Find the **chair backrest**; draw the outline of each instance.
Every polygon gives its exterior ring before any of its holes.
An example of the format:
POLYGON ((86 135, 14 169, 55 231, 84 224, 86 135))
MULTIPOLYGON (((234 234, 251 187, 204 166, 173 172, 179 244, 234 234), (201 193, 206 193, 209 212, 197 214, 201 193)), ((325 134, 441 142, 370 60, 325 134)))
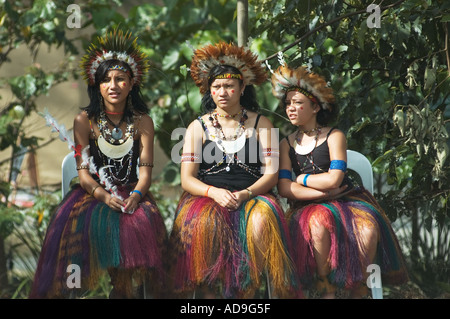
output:
POLYGON ((351 150, 347 150, 347 169, 351 169, 361 177, 361 180, 364 187, 373 194, 373 169, 371 164, 369 160, 362 154, 356 151, 351 150))
POLYGON ((62 195, 63 197, 67 194, 70 189, 70 184, 73 179, 78 176, 78 173, 76 169, 76 161, 74 156, 74 152, 71 152, 65 156, 62 162, 62 183, 61 187, 62 191, 62 195))

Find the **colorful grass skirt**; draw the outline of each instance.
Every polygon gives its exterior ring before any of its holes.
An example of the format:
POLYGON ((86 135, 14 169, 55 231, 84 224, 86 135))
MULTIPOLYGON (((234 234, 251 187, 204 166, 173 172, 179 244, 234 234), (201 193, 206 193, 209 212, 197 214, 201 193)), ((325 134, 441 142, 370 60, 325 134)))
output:
POLYGON ((315 281, 317 265, 314 258, 312 241, 310 228, 312 223, 322 224, 329 231, 331 238, 331 248, 328 256, 328 260, 331 271, 328 281, 338 287, 348 289, 354 288, 359 284, 364 281, 368 274, 367 267, 371 263, 376 264, 380 267, 383 284, 404 284, 408 279, 404 258, 399 246, 397 238, 385 213, 370 192, 359 186, 353 191, 339 199, 317 203, 304 203, 298 202, 290 207, 287 213, 290 234, 293 241, 293 257, 296 267, 296 271, 302 287, 307 288, 315 281), (376 256, 376 261, 369 261, 366 255, 361 251, 359 241, 364 227, 376 227, 379 233, 376 256))
MULTIPOLYGON (((72 273, 68 271, 68 265, 77 265, 81 275, 81 291, 94 289, 97 285, 100 277, 108 271, 114 269, 133 276, 133 281, 138 282, 148 278, 152 278, 151 286, 158 287, 165 286, 165 267, 162 262, 167 242, 167 233, 165 225, 157 206, 150 194, 146 194, 133 214, 125 214, 111 209, 104 203, 97 200, 82 189, 77 183, 64 198, 52 216, 44 241, 36 271, 30 298, 67 298, 75 288, 67 286, 67 278, 72 273)), ((128 276, 120 277, 114 282, 118 286, 125 287, 130 286, 131 282, 128 276)), ((135 186, 131 186, 119 188, 120 193, 124 199, 135 186)))
POLYGON ((287 295, 295 284, 292 260, 290 256, 290 251, 288 233, 283 211, 277 198, 271 194, 257 196, 243 203, 237 211, 229 211, 218 204, 212 199, 202 196, 193 196, 185 191, 180 200, 176 211, 175 220, 170 237, 170 247, 173 254, 173 267, 171 273, 174 292, 194 291, 196 287, 203 285, 218 287, 223 298, 243 298, 252 297, 254 292, 261 287, 264 277, 268 275, 272 292, 279 297, 283 297, 287 295))

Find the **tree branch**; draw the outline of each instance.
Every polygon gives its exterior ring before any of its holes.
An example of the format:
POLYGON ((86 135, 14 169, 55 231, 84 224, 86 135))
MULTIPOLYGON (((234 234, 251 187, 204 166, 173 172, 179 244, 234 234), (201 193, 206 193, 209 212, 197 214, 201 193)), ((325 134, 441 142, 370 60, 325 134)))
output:
POLYGON ((448 22, 445 22, 444 26, 445 38, 445 47, 444 49, 446 53, 446 56, 448 71, 450 77, 450 57, 448 43, 449 36, 448 31, 448 22))
MULTIPOLYGON (((331 20, 311 30, 306 33, 301 37, 292 43, 281 50, 279 51, 284 52, 295 46, 308 37, 312 34, 334 23, 344 19, 355 15, 362 14, 367 12, 366 9, 362 9, 357 11, 349 13, 331 20)), ((384 11, 393 7, 395 7, 399 5, 405 1, 406 0, 400 0, 395 3, 380 8, 380 12, 384 11)), ((262 61, 263 63, 276 57, 277 57, 278 53, 278 52, 268 57, 262 61)))

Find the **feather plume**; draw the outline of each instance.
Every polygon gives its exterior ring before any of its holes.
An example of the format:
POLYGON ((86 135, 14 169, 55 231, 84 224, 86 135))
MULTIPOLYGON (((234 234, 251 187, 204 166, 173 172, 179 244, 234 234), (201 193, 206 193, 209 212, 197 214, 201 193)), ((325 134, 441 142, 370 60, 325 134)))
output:
POLYGON ((238 69, 242 73, 244 84, 247 85, 252 84, 257 85, 261 84, 268 78, 264 68, 263 63, 257 60, 257 56, 247 49, 232 44, 228 44, 224 42, 220 42, 214 45, 208 45, 195 51, 190 68, 191 72, 191 76, 199 88, 202 94, 206 93, 208 89, 207 85, 209 72, 214 66, 221 65, 229 65, 238 69))
POLYGON ((51 132, 57 132, 59 133, 59 137, 63 142, 67 142, 68 144, 69 149, 76 151, 75 144, 72 138, 65 127, 64 123, 60 125, 53 116, 49 113, 47 108, 45 108, 43 113, 37 113, 40 115, 46 120, 46 125, 50 127, 51 127, 51 132))

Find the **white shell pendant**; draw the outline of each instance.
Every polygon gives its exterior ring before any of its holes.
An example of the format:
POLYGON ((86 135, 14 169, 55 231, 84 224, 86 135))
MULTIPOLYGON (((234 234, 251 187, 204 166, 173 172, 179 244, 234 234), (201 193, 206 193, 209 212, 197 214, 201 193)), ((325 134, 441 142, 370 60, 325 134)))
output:
POLYGON ((123 137, 123 133, 121 129, 117 127, 115 127, 112 131, 111 136, 116 140, 118 140, 122 138, 123 137))
POLYGON ((241 134, 236 140, 232 141, 221 140, 221 142, 218 141, 217 146, 218 144, 219 149, 227 154, 232 154, 236 153, 242 149, 245 146, 246 138, 245 134, 241 134))
POLYGON ((315 149, 316 145, 316 141, 315 139, 308 144, 304 146, 298 144, 296 140, 295 145, 295 152, 301 155, 306 155, 310 153, 315 149))
POLYGON ((117 145, 111 144, 106 141, 103 137, 104 136, 100 135, 97 140, 98 146, 101 152, 107 156, 115 159, 124 157, 131 150, 133 146, 133 140, 132 138, 128 138, 123 144, 117 145))

